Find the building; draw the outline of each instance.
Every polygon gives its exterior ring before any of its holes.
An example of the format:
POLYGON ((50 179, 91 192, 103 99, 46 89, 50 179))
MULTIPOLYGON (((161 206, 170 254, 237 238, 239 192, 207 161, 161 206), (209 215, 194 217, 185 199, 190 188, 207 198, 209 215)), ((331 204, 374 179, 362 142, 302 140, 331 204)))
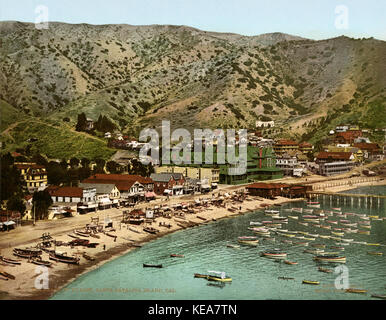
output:
POLYGON ((84 189, 80 187, 59 187, 49 192, 54 203, 58 202, 67 203, 90 203, 88 202, 95 203, 96 201, 96 189, 94 188, 84 189))
POLYGON ((374 143, 368 143, 362 142, 360 143, 354 143, 354 147, 360 149, 363 153, 363 159, 375 161, 382 161, 384 157, 382 149, 378 144, 374 143))
POLYGON ((354 165, 355 165, 354 162, 350 161, 338 161, 334 162, 328 162, 320 163, 319 166, 319 174, 325 176, 329 176, 336 175, 348 172, 353 169, 354 165))
POLYGON ((274 121, 263 121, 257 120, 256 123, 256 127, 259 128, 269 128, 274 127, 274 121))
POLYGON ((93 129, 94 127, 94 121, 92 119, 88 118, 86 120, 86 130, 88 131, 93 129))
MULTIPOLYGON (((142 185, 143 185, 145 191, 152 191, 154 186, 154 184, 151 178, 138 175, 122 174, 95 174, 86 179, 89 184, 90 183, 91 183, 95 180, 104 181, 108 181, 112 183, 117 183, 120 181, 131 181, 138 182, 142 185)), ((82 181, 82 182, 86 182, 86 181, 82 181)))
POLYGON ((353 161, 358 163, 362 163, 364 159, 364 155, 363 151, 359 148, 355 147, 352 147, 348 145, 338 145, 336 146, 328 146, 327 148, 327 152, 347 152, 352 153, 354 157, 353 161))
POLYGON ((312 155, 312 154, 314 151, 314 146, 311 144, 307 142, 303 142, 299 144, 299 151, 306 155, 312 155))
POLYGON ((219 184, 220 169, 219 168, 200 166, 163 166, 155 168, 155 173, 160 173, 164 172, 173 173, 181 173, 184 177, 194 179, 203 180, 207 180, 207 182, 210 186, 219 184))
POLYGON ((16 162, 15 167, 19 170, 22 177, 26 183, 27 188, 30 193, 37 191, 39 187, 46 187, 48 179, 47 178, 47 174, 46 169, 43 165, 39 165, 35 163, 20 162, 16 162))
POLYGON ((154 192, 159 195, 167 194, 168 195, 179 195, 183 194, 185 179, 181 173, 176 173, 164 172, 162 173, 152 173, 150 176, 154 183, 154 192))
POLYGON ((282 170, 284 175, 295 176, 302 176, 303 168, 298 162, 297 156, 295 155, 290 155, 286 153, 284 154, 276 157, 276 167, 282 170))
POLYGON ((290 151, 295 151, 299 150, 299 146, 297 142, 290 140, 284 139, 283 139, 276 141, 277 142, 273 145, 273 149, 275 153, 277 156, 281 155, 290 151))
POLYGON ((298 185, 292 185, 280 183, 254 183, 247 186, 246 188, 249 194, 253 196, 257 196, 270 199, 274 198, 278 196, 286 197, 290 198, 305 197, 308 191, 312 191, 312 186, 298 185))
POLYGON ((317 164, 333 162, 344 161, 352 161, 355 159, 353 153, 351 152, 328 152, 322 151, 324 152, 319 152, 316 157, 315 161, 317 164))
POLYGON ((337 144, 353 144, 355 139, 362 136, 362 131, 358 130, 349 130, 351 131, 341 132, 337 133, 335 136, 334 142, 337 144))
POLYGON ((116 186, 115 184, 103 183, 81 183, 80 182, 79 187, 86 189, 95 188, 96 190, 96 200, 100 209, 104 209, 109 208, 113 206, 117 206, 118 204, 118 200, 120 199, 121 195, 119 190, 116 186))

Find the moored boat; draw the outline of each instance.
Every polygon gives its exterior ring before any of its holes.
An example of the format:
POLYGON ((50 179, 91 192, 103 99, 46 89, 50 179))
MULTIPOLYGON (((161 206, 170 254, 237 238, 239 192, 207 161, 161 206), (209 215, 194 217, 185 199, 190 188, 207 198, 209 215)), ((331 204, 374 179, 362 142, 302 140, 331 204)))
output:
POLYGON ((346 257, 342 256, 334 255, 319 255, 313 258, 315 261, 326 262, 344 263, 346 263, 346 257))
POLYGON ((320 283, 319 281, 307 280, 303 280, 302 283, 305 284, 315 285, 319 285, 320 283))
POLYGON ((290 265, 296 265, 299 263, 297 262, 287 260, 285 260, 284 263, 290 265))
POLYGON ((283 252, 279 249, 272 249, 274 250, 270 250, 262 252, 261 251, 261 256, 263 256, 269 258, 285 258, 287 257, 287 253, 283 252))
POLYGON ((383 254, 383 252, 378 252, 371 251, 367 252, 367 254, 372 255, 382 256, 383 254))
POLYGON ((259 241, 260 240, 256 238, 258 237, 246 236, 241 236, 243 237, 238 237, 238 242, 242 244, 255 245, 257 245, 259 241))
POLYGON ((157 268, 161 268, 164 266, 161 264, 145 264, 144 262, 143 266, 144 268, 147 267, 157 268))
POLYGON ((358 293, 362 294, 367 293, 367 290, 354 288, 349 288, 345 290, 345 292, 352 293, 358 293))
POLYGON ((326 268, 320 267, 319 266, 318 271, 326 273, 332 273, 333 271, 333 270, 326 268))
POLYGON ((170 254, 170 257, 175 257, 184 258, 184 255, 180 254, 170 254))
POLYGON ((232 280, 232 278, 228 276, 227 276, 225 272, 217 271, 208 271, 208 273, 207 280, 210 281, 227 282, 231 282, 232 280))

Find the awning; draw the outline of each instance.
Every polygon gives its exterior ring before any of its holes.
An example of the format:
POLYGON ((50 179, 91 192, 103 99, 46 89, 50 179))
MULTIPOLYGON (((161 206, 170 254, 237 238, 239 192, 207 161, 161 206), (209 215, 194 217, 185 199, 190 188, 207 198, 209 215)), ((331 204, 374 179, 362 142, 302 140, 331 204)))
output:
POLYGON ((86 208, 96 208, 97 206, 97 204, 88 204, 88 207, 86 208))
POLYGON ((168 194, 172 192, 172 190, 166 189, 165 188, 164 193, 168 194))
POLYGON ((79 206, 78 209, 87 209, 89 207, 83 206, 79 206))
POLYGON ((9 226, 9 225, 13 225, 16 223, 13 221, 7 221, 3 223, 4 225, 9 226))

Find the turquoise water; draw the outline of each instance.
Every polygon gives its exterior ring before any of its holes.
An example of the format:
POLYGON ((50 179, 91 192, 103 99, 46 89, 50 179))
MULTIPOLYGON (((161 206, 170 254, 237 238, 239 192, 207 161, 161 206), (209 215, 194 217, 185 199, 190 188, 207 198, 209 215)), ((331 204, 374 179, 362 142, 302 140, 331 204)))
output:
MULTIPOLYGON (((226 248, 227 243, 237 243, 237 236, 254 235, 248 229, 250 221, 261 221, 270 219, 259 211, 234 218, 226 219, 177 232, 151 242, 80 277, 55 295, 52 299, 137 299, 178 300, 235 299, 239 300, 248 299, 372 299, 370 293, 386 294, 386 220, 371 222, 371 235, 355 234, 346 234, 344 238, 383 244, 385 246, 371 246, 349 243, 341 253, 346 256, 350 287, 369 290, 367 294, 348 293, 335 289, 334 282, 339 274, 318 272, 318 263, 312 260, 313 254, 303 253, 303 249, 315 249, 310 246, 306 247, 296 246, 280 242, 285 239, 299 242, 304 240, 275 236, 277 242, 261 241, 257 247, 242 246, 238 249, 226 248), (224 285, 193 277, 194 273, 207 273, 208 270, 226 271, 234 280, 224 285), (289 265, 259 256, 260 251, 273 248, 280 248, 288 253, 288 261, 298 261, 298 265, 289 265), (165 266, 161 269, 151 268, 143 268, 142 263, 161 263, 165 266), (303 279, 320 281, 320 285, 316 286, 302 284, 303 279), (382 251, 384 256, 367 255, 367 251, 382 251), (185 258, 170 258, 171 253, 184 254, 185 258), (281 276, 294 278, 294 280, 279 280, 281 276)), ((361 207, 357 204, 353 207, 328 200, 323 201, 321 208, 326 210, 339 206, 343 212, 363 213, 385 217, 384 202, 379 208, 376 203, 370 207, 362 202, 361 207)), ((283 229, 330 235, 330 230, 301 225, 295 220, 290 219, 287 225, 283 224, 283 229)), ((299 207, 306 207, 306 203, 302 201, 273 208, 281 211, 281 216, 298 215, 300 220, 300 214, 286 212, 284 208, 299 207)), ((335 240, 317 238, 313 243, 325 243, 328 251, 330 245, 337 245, 335 240)), ((345 219, 355 222, 363 221, 356 216, 349 216, 345 219)), ((386 194, 386 187, 377 187, 380 191, 386 194)), ((329 220, 338 220, 335 215, 329 220)), ((327 268, 334 269, 330 264, 327 268)))

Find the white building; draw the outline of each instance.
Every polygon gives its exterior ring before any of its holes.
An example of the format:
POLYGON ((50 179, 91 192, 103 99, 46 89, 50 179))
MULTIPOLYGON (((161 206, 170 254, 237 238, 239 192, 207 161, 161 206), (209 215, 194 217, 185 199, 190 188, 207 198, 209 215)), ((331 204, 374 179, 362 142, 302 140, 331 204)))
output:
POLYGON ((256 123, 256 127, 259 128, 267 128, 274 127, 274 121, 263 121, 257 120, 256 123))

